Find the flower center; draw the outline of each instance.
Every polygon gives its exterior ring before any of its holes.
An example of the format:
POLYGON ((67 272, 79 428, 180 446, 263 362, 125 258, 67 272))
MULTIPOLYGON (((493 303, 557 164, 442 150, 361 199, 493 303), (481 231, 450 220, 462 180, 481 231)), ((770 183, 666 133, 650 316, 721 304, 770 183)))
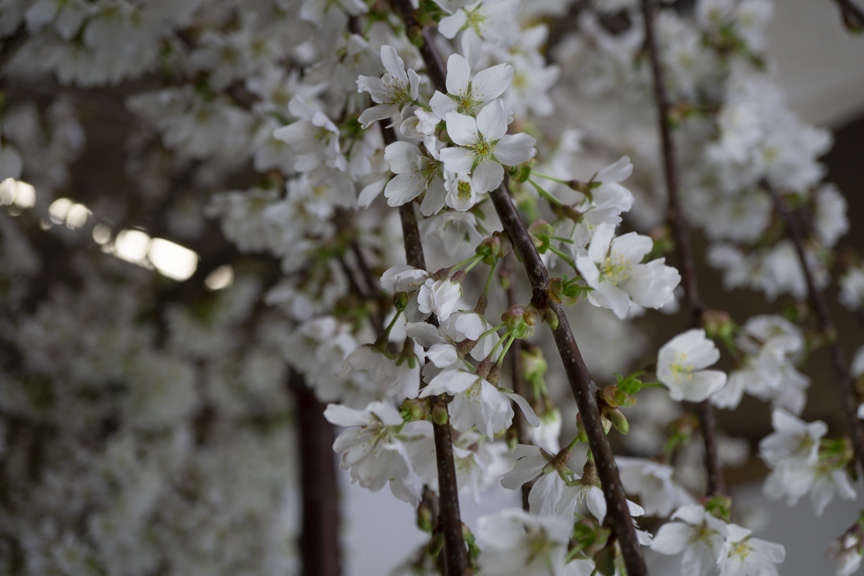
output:
POLYGON ((747 540, 742 540, 742 541, 735 543, 733 547, 729 551, 728 556, 730 557, 737 556, 743 560, 747 558, 751 554, 752 550, 752 546, 750 546, 747 540))
POLYGON ((389 74, 387 74, 384 81, 390 89, 392 104, 405 105, 413 102, 410 92, 410 88, 409 85, 401 83, 394 77, 389 74))
POLYGON ((626 280, 630 277, 632 266, 630 262, 620 258, 615 260, 611 257, 607 257, 602 264, 600 268, 601 277, 605 280, 615 285, 626 280))
POLYGON ((676 362, 670 363, 670 367, 675 383, 679 382, 683 380, 689 381, 693 379, 693 365, 686 362, 687 358, 687 353, 680 353, 677 355, 676 362))
POLYGON ((476 163, 491 158, 494 147, 493 143, 486 141, 482 135, 478 135, 477 142, 471 146, 471 150, 473 151, 476 163))

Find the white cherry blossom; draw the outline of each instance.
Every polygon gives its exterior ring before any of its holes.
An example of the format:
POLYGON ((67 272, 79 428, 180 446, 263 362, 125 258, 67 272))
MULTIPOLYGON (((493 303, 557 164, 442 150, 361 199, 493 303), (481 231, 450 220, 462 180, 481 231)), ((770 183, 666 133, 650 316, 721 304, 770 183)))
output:
POLYGON ((678 270, 665 265, 665 258, 659 258, 643 264, 642 260, 651 251, 653 244, 651 238, 632 232, 614 238, 614 225, 604 222, 596 227, 588 250, 576 255, 576 267, 591 289, 587 299, 594 305, 612 310, 618 318, 627 318, 634 303, 647 308, 661 308, 673 299, 673 291, 680 281, 678 270))
POLYGON ((654 537, 650 546, 652 550, 665 555, 674 555, 683 554, 681 562, 681 576, 707 576, 713 573, 725 552, 726 524, 706 511, 701 505, 687 505, 680 508, 673 514, 672 520, 663 525, 654 537))
POLYGON ((482 108, 476 118, 456 112, 448 112, 445 117, 448 135, 456 146, 441 149, 440 156, 446 169, 460 175, 471 176, 471 186, 479 194, 490 192, 502 184, 504 176, 504 166, 514 166, 530 160, 535 154, 535 139, 526 133, 507 135, 508 118, 503 103, 499 100, 494 100, 482 108))
POLYGON ((504 576, 564 576, 564 561, 571 530, 571 523, 559 517, 553 516, 536 516, 517 509, 506 509, 494 515, 481 517, 477 523, 476 535, 481 551, 478 561, 481 571, 485 574, 494 574, 504 576))
POLYGON ((693 402, 699 402, 709 397, 726 383, 726 374, 720 370, 704 370, 718 361, 720 355, 719 351, 711 340, 707 338, 704 329, 693 329, 678 335, 659 349, 657 363, 657 377, 667 388, 672 399, 678 401, 685 400, 693 402))
POLYGON ((724 543, 724 552, 720 555, 719 572, 720 576, 777 576, 778 572, 777 565, 782 563, 785 558, 785 546, 752 537, 750 530, 734 524, 727 524, 726 529, 726 539, 724 543))
POLYGON ((444 120, 448 112, 457 112, 468 115, 475 115, 487 104, 501 97, 510 86, 513 75, 513 67, 508 64, 499 64, 483 70, 472 75, 469 62, 457 52, 448 57, 446 83, 447 94, 436 91, 430 100, 430 106, 437 119, 444 120))
POLYGON ((436 280, 429 277, 421 286, 417 296, 418 308, 421 313, 428 314, 435 314, 439 321, 446 321, 457 309, 461 305, 462 288, 460 283, 447 279, 436 280))
POLYGON ((358 92, 368 92, 375 105, 363 111, 357 119, 365 129, 377 121, 387 119, 400 114, 404 108, 417 102, 422 80, 413 69, 406 69, 404 62, 394 47, 387 45, 382 45, 380 51, 381 62, 385 69, 385 74, 381 78, 361 75, 357 79, 358 92))
POLYGON ((538 420, 527 401, 516 393, 501 390, 477 374, 457 369, 447 369, 436 375, 420 393, 420 398, 445 394, 454 395, 449 405, 450 418, 453 428, 459 431, 468 431, 475 428, 489 439, 510 426, 514 413, 511 403, 517 403, 530 426, 537 426, 538 420))
POLYGON ((321 111, 314 106, 308 103, 301 96, 294 96, 289 105, 290 113, 299 120, 275 130, 272 136, 288 145, 295 154, 295 160, 294 169, 300 172, 309 172, 324 164, 340 170, 347 169, 347 163, 340 150, 339 131, 335 124, 321 111))
POLYGON ((419 498, 419 486, 411 467, 405 442, 431 442, 431 438, 420 430, 431 425, 426 421, 403 423, 401 415, 392 405, 384 402, 373 402, 362 411, 338 405, 329 405, 323 414, 328 421, 335 425, 346 428, 335 440, 333 448, 340 456, 342 469, 350 469, 352 480, 371 491, 378 491, 387 483, 397 498, 416 504, 419 498))

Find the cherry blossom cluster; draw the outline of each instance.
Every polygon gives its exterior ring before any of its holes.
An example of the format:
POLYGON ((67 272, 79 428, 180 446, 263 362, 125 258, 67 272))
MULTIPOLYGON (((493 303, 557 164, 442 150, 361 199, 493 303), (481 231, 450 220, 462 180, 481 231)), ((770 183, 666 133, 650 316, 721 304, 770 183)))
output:
MULTIPOLYGON (((864 346, 836 379, 837 396, 855 409, 847 431, 805 420, 808 388, 819 383, 810 356, 847 344, 825 318, 814 291, 838 290, 841 305, 859 313, 864 305, 864 259, 838 250, 850 226, 843 192, 823 180, 830 135, 796 117, 771 74, 764 31, 773 9, 770 0, 699 0, 690 11, 662 3, 653 21, 659 42, 655 55, 667 87, 684 212, 673 219, 668 209, 644 23, 650 2, 288 0, 218 1, 0 0, 2 59, 0 122, 0 204, 12 206, 0 221, 1 281, 12 352, 0 354, 0 455, 14 464, 2 467, 0 532, 27 574, 299 573, 296 438, 303 406, 284 390, 294 374, 317 399, 336 434, 331 448, 349 479, 372 492, 385 489, 415 511, 425 542, 419 551, 393 550, 407 574, 434 574, 463 555, 466 570, 491 575, 638 575, 642 555, 680 555, 682 575, 776 575, 785 557, 784 546, 763 540, 701 462, 735 465, 751 457, 746 441, 707 431, 714 411, 737 410, 747 395, 766 405, 773 430, 758 442, 766 495, 794 506, 806 496, 819 516, 833 498, 856 499, 856 428, 864 418, 864 346), (93 225, 81 231, 62 229, 48 208, 78 181, 71 174, 91 135, 79 92, 97 98, 115 88, 128 129, 122 165, 134 202, 106 194, 87 216, 118 224, 103 242, 93 225), (154 281, 151 271, 99 259, 116 252, 120 229, 138 227, 196 246, 201 263, 231 263, 236 276, 230 289, 185 293, 154 281), (749 290, 764 296, 759 315, 734 319, 718 301, 697 310, 688 326, 675 315, 692 305, 691 271, 680 257, 682 219, 707 240, 704 260, 720 271, 726 291, 749 290), (522 493, 523 503, 474 520, 459 517, 458 497, 482 498, 493 487, 522 493), (26 181, 39 193, 28 220, 14 187, 26 181), (45 106, 29 101, 41 82, 56 83, 57 95, 45 106), (46 262, 56 245, 37 240, 43 232, 77 257, 46 262), (517 223, 502 216, 501 201, 515 205, 517 223)), ((831 546, 840 574, 854 574, 864 556, 861 520, 831 546)))

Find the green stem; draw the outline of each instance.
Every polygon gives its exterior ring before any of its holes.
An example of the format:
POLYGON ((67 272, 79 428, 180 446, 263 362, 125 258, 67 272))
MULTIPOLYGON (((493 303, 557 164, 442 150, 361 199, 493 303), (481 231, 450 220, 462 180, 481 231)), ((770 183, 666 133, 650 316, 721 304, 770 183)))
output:
POLYGON ((488 354, 487 359, 494 357, 496 352, 503 341, 510 336, 511 332, 508 330, 504 335, 500 337, 488 354))
POLYGON ((559 249, 555 247, 550 245, 549 250, 555 254, 564 261, 572 267, 572 268, 578 272, 578 269, 574 261, 567 255, 559 249))
POLYGON ((515 334, 509 331, 507 338, 507 342, 503 348, 500 354, 496 363, 499 367, 501 365, 507 353, 513 342, 516 338, 515 334))
POLYGON ((464 266, 465 266, 474 262, 482 257, 482 255, 474 254, 473 255, 451 267, 451 272, 457 271, 464 266))
POLYGON ((478 341, 482 339, 492 333, 497 331, 499 329, 506 325, 507 324, 502 322, 498 325, 491 328, 484 332, 478 337, 478 341))
POLYGON ((396 313, 386 327, 383 335, 380 337, 379 342, 381 345, 385 345, 389 338, 390 333, 396 322, 403 310, 398 308, 396 313))
POLYGON ((466 267, 464 271, 466 274, 471 271, 474 267, 482 261, 483 256, 477 254, 477 258, 466 267))
POLYGON ((537 183, 533 180, 529 178, 528 183, 532 185, 541 197, 546 198, 550 202, 554 204, 560 206, 564 204, 559 200, 537 183))
POLYGON ((531 172, 532 175, 551 181, 565 185, 569 187, 570 183, 567 181, 554 177, 542 174, 533 170, 531 172))
POLYGON ((486 297, 488 293, 489 288, 498 262, 497 256, 493 261, 492 265, 490 267, 489 273, 486 280, 483 291, 483 296, 486 297))

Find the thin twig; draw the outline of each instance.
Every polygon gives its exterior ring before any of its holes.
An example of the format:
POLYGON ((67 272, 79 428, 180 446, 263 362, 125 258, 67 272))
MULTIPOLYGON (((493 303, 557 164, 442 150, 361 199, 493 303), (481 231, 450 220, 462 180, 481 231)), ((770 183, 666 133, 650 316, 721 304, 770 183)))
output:
MULTIPOLYGON (((695 273, 687 223, 680 204, 679 187, 674 144, 669 119, 670 109, 654 27, 655 5, 656 0, 642 0, 646 46, 651 66, 663 161, 663 166, 668 195, 667 222, 673 233, 677 261, 682 277, 684 291, 691 317, 691 326, 701 327, 704 307, 699 294, 697 278, 695 273)), ((725 494, 725 484, 719 459, 715 417, 710 400, 706 399, 699 404, 698 411, 701 435, 703 439, 707 477, 707 495, 712 496, 725 494)))
POLYGON ((361 248, 356 240, 352 240, 349 246, 353 254, 362 278, 363 278, 366 285, 369 296, 375 298, 380 297, 380 290, 366 258, 361 248))
MULTIPOLYGON (((530 234, 519 216, 506 183, 489 194, 504 229, 522 261, 533 289, 532 303, 540 310, 550 309, 557 318, 557 325, 552 332, 574 395, 597 467, 608 509, 611 524, 618 540, 629 576, 644 576, 647 571, 638 542, 613 454, 602 424, 596 397, 596 388, 575 341, 563 306, 549 298, 549 274, 537 251, 530 234)), ((418 27, 409 0, 394 0, 393 5, 399 12, 409 32, 415 38, 420 31, 425 41, 420 44, 420 52, 435 88, 446 92, 444 64, 427 33, 418 27)))
POLYGON ((532 303, 540 310, 551 309, 557 319, 557 326, 553 330, 553 335, 575 399, 596 465, 609 512, 613 529, 621 548, 628 575, 641 576, 647 573, 626 501, 614 456, 604 430, 596 397, 596 387, 574 338, 563 306, 549 298, 549 274, 538 253, 531 237, 521 220, 505 184, 490 195, 503 227, 521 258, 533 289, 532 303))
MULTIPOLYGON (((439 395, 432 399, 432 412, 447 415, 447 422, 441 425, 433 421, 433 427, 439 490, 439 523, 443 532, 447 574, 451 576, 461 576, 466 571, 468 564, 461 519, 451 429, 449 422, 448 401, 439 395)), ((421 238, 412 202, 400 206, 399 210, 407 263, 415 268, 426 269, 425 257, 421 238)), ((382 122, 381 127, 385 143, 389 145, 398 139, 392 127, 382 122)), ((433 316, 427 322, 438 324, 433 316)))
POLYGON ((810 307, 816 315, 820 330, 827 339, 834 371, 841 389, 843 409, 858 466, 864 473, 864 432, 857 415, 858 407, 860 402, 855 387, 855 382, 850 373, 849 366, 837 341, 837 331, 824 296, 816 284, 812 268, 805 251, 804 236, 790 208, 780 193, 769 183, 763 181, 763 186, 767 189, 771 196, 776 210, 786 224, 787 235, 792 242, 804 276, 810 307))
MULTIPOLYGON (((521 356, 522 346, 521 340, 516 339, 511 346, 510 355, 510 365, 513 391, 530 401, 531 393, 527 388, 523 371, 523 365, 521 356)), ((512 277, 516 267, 516 257, 511 253, 505 257, 502 273, 505 277, 508 283, 506 291, 507 305, 511 307, 518 303, 516 295, 515 284, 512 277)), ((521 411, 516 411, 514 418, 518 443, 523 444, 530 444, 530 439, 527 424, 521 411)), ((527 512, 529 508, 529 497, 531 486, 530 482, 522 485, 521 489, 522 497, 522 508, 527 512)))

